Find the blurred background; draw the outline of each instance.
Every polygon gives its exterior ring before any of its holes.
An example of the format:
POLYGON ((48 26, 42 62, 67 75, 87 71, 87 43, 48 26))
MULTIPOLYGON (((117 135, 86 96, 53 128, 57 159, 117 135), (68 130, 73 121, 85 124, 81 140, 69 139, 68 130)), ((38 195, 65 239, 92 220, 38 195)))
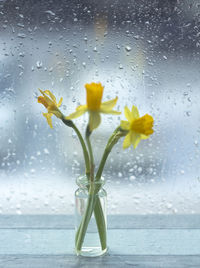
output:
MULTIPOLYGON (((126 104, 130 109, 134 103, 142 115, 149 113, 155 118, 154 133, 149 140, 141 141, 137 149, 122 150, 122 139, 113 150, 108 160, 103 175, 107 181, 105 187, 108 193, 108 214, 200 214, 200 90, 200 4, 198 0, 159 0, 89 1, 0 0, 0 214, 74 214, 74 192, 77 187, 74 179, 85 171, 81 147, 75 133, 54 116, 51 130, 41 112, 46 112, 43 106, 37 103, 38 89, 50 89, 58 99, 63 96, 62 112, 67 115, 73 112, 78 105, 86 103, 84 83, 101 82, 105 87, 103 101, 119 96, 117 109, 122 111, 126 104)), ((102 115, 102 124, 92 135, 96 165, 98 165, 108 138, 124 116, 102 115)), ((83 133, 89 116, 85 115, 74 121, 83 133)))

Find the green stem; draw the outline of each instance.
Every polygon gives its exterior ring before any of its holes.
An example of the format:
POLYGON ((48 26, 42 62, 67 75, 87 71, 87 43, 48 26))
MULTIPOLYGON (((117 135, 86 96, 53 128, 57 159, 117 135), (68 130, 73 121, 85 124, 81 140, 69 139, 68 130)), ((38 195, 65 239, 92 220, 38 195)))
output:
POLYGON ((88 197, 86 209, 83 216, 79 229, 80 229, 78 233, 77 231, 76 238, 76 249, 78 253, 81 250, 82 246, 85 236, 90 219, 91 218, 94 206, 95 198, 94 191, 94 187, 93 182, 90 186, 89 195, 88 197))
POLYGON ((83 152, 85 162, 86 174, 87 178, 89 178, 90 174, 90 166, 89 157, 88 153, 87 148, 84 141, 82 136, 80 132, 73 122, 70 120, 66 120, 63 116, 62 120, 64 124, 72 128, 73 128, 77 135, 81 144, 83 152))
POLYGON ((90 136, 92 132, 89 130, 89 126, 87 126, 86 131, 86 140, 88 148, 90 159, 90 182, 89 195, 86 209, 84 213, 84 215, 81 222, 76 234, 76 249, 78 253, 81 249, 87 229, 89 222, 93 212, 94 210, 94 214, 100 239, 102 250, 106 249, 107 244, 106 241, 106 226, 105 217, 102 208, 99 196, 98 195, 98 191, 100 190, 101 186, 102 185, 95 185, 94 182, 94 160, 91 143, 90 142, 90 136), (94 186, 94 192, 91 197, 91 194, 90 196, 92 186, 94 186))
MULTIPOLYGON (((99 196, 97 195, 95 195, 95 200, 91 201, 95 203, 91 206, 93 207, 92 209, 90 208, 91 213, 90 218, 91 218, 93 210, 94 210, 94 213, 97 226, 101 244, 102 251, 103 250, 105 249, 107 245, 106 232, 106 225, 105 218, 99 196)), ((87 223, 86 217, 85 215, 82 219, 82 220, 76 233, 76 246, 77 244, 78 239, 82 241, 80 242, 83 243, 85 233, 81 233, 81 230, 83 230, 82 224, 83 225, 85 226, 84 229, 88 227, 89 221, 87 223), (82 238, 79 237, 82 236, 82 238)), ((90 210, 89 209, 86 208, 86 211, 90 210)), ((87 206, 89 206, 89 203, 87 203, 87 206)), ((86 212, 83 214, 87 213, 89 212, 86 212)), ((91 198, 89 199, 91 200, 91 198)), ((89 200, 88 202, 90 202, 89 200)))
POLYGON ((92 148, 90 140, 90 136, 92 133, 89 128, 89 124, 86 129, 86 133, 85 138, 86 136, 86 141, 88 148, 89 155, 90 161, 90 178, 91 182, 94 181, 94 160, 92 148))
POLYGON ((97 225, 99 235, 100 239, 101 245, 102 250, 106 249, 107 245, 106 227, 105 216, 103 212, 102 207, 99 196, 97 194, 95 204, 94 213, 97 225))
POLYGON ((123 131, 119 126, 113 133, 109 139, 103 154, 98 170, 96 176, 95 180, 98 181, 99 181, 102 175, 103 170, 107 159, 111 151, 114 146, 118 141, 119 139, 127 134, 127 131, 123 131))
MULTIPOLYGON (((102 249, 103 251, 106 247, 106 227, 105 216, 103 212, 102 207, 98 193, 96 196, 95 194, 95 199, 94 214, 96 222, 99 235, 102 249)), ((91 169, 90 172, 91 180, 91 184, 94 180, 94 160, 92 148, 90 140, 90 137, 92 133, 92 131, 90 131, 89 124, 86 129, 86 140, 88 148, 90 159, 90 165, 91 169)), ((98 192, 97 190, 97 194, 102 185, 96 186, 97 187, 96 190, 99 186, 98 192)))

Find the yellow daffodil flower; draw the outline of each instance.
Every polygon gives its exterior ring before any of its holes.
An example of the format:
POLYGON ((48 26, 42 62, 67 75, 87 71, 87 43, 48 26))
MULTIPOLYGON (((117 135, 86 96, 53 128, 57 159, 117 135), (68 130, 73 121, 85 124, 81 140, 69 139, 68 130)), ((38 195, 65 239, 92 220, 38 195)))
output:
POLYGON ((154 132, 152 128, 153 126, 153 121, 154 123, 153 117, 147 114, 141 117, 139 117, 139 113, 137 107, 133 106, 132 107, 132 111, 129 110, 127 106, 126 106, 124 110, 125 116, 126 117, 128 121, 124 121, 122 120, 120 125, 123 130, 127 130, 128 132, 124 139, 123 146, 124 149, 129 147, 132 144, 134 148, 136 148, 141 139, 147 139, 154 132))
POLYGON ((47 113, 43 113, 43 115, 47 120, 48 123, 51 128, 53 128, 52 122, 52 118, 51 118, 53 114, 57 117, 60 118, 62 118, 62 114, 58 107, 60 107, 63 99, 62 97, 58 103, 57 102, 55 96, 50 92, 52 91, 46 90, 44 91, 40 90, 40 91, 43 96, 39 96, 38 99, 38 103, 42 103, 44 105, 48 112, 47 113))
POLYGON ((122 113, 117 111, 112 110, 115 105, 116 105, 118 99, 116 96, 116 98, 106 102, 101 102, 102 100, 103 92, 104 88, 101 83, 94 83, 94 82, 90 84, 85 84, 87 98, 86 96, 87 105, 81 105, 77 107, 75 112, 65 118, 69 120, 74 119, 82 115, 86 112, 89 112, 89 127, 91 131, 98 127, 101 121, 101 118, 100 113, 118 115, 122 113))

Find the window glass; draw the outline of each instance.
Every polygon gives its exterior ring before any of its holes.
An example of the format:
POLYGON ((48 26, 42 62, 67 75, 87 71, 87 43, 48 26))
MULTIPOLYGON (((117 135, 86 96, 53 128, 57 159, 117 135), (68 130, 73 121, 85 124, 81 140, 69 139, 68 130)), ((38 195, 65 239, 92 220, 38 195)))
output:
MULTIPOLYGON (((84 172, 84 162, 81 148, 75 133, 58 119, 53 116, 53 129, 50 128, 42 114, 45 110, 43 106, 37 103, 38 89, 50 89, 57 98, 63 97, 62 111, 67 115, 73 112, 78 105, 86 103, 84 83, 100 82, 105 86, 103 100, 108 100, 118 96, 117 110, 123 111, 125 105, 131 108, 133 104, 137 106, 142 116, 147 113, 155 117, 154 133, 149 140, 142 141, 137 148, 122 149, 122 139, 116 146, 109 157, 103 175, 107 181, 105 187, 108 193, 108 213, 117 214, 187 214, 200 212, 200 153, 199 149, 200 123, 199 105, 200 69, 199 53, 200 43, 200 1, 164 1, 158 0, 130 1, 126 0, 122 1, 4 1, 0 0, 0 7, 0 86, 0 213, 5 214, 73 214, 75 183, 75 179, 84 172)), ((97 167, 107 141, 112 132, 124 117, 123 112, 121 116, 103 115, 101 124, 92 137, 96 165, 97 167)), ((88 119, 88 115, 73 120, 83 133, 88 119)))

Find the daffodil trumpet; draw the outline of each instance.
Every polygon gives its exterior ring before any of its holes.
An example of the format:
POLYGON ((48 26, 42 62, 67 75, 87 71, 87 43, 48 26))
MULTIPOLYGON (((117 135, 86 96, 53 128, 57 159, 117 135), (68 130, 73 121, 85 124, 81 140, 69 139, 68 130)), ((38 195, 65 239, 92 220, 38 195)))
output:
POLYGON ((125 116, 128 121, 126 121, 122 120, 120 125, 123 130, 127 131, 127 135, 125 137, 123 144, 123 148, 125 149, 132 145, 135 150, 139 143, 142 139, 148 139, 153 133, 153 121, 154 123, 153 117, 147 114, 141 117, 139 116, 139 112, 136 106, 135 107, 133 104, 131 112, 127 106, 124 108, 124 112, 125 116))
POLYGON ((101 113, 106 114, 118 115, 122 113, 121 112, 113 110, 113 109, 117 102, 118 98, 113 99, 105 102, 102 102, 102 100, 104 88, 101 83, 94 83, 93 81, 93 83, 85 85, 86 93, 86 105, 81 105, 77 107, 75 112, 66 117, 71 120, 72 120, 79 117, 88 111, 89 115, 89 127, 91 131, 95 129, 100 125, 101 121, 101 117, 100 115, 101 113))
POLYGON ((76 108, 76 111, 67 116, 66 116, 59 110, 62 103, 62 97, 57 103, 56 98, 50 90, 40 91, 42 95, 38 97, 38 102, 44 105, 47 110, 43 115, 46 119, 49 126, 53 129, 52 120, 52 116, 54 115, 59 119, 67 126, 72 128, 76 133, 82 147, 85 164, 85 172, 88 184, 87 185, 88 197, 86 206, 79 226, 76 233, 75 243, 76 253, 81 255, 81 252, 87 229, 93 213, 94 213, 102 250, 103 253, 107 249, 106 224, 101 202, 98 193, 102 187, 101 180, 103 171, 108 157, 116 143, 124 136, 123 147, 124 150, 132 145, 134 149, 136 149, 140 141, 147 139, 154 133, 153 126, 154 121, 152 115, 146 114, 140 117, 137 107, 133 106, 131 110, 126 106, 124 109, 126 120, 121 120, 120 125, 115 130, 110 137, 105 148, 103 155, 95 176, 95 167, 92 146, 90 139, 92 132, 99 127, 101 120, 101 114, 107 114, 118 115, 122 113, 113 109, 117 102, 118 98, 113 99, 105 102, 102 102, 104 88, 101 83, 96 83, 92 82, 91 84, 85 84, 86 94, 86 105, 81 105, 76 108), (77 118, 87 112, 89 114, 89 118, 85 133, 85 141, 79 130, 72 120, 77 118))

